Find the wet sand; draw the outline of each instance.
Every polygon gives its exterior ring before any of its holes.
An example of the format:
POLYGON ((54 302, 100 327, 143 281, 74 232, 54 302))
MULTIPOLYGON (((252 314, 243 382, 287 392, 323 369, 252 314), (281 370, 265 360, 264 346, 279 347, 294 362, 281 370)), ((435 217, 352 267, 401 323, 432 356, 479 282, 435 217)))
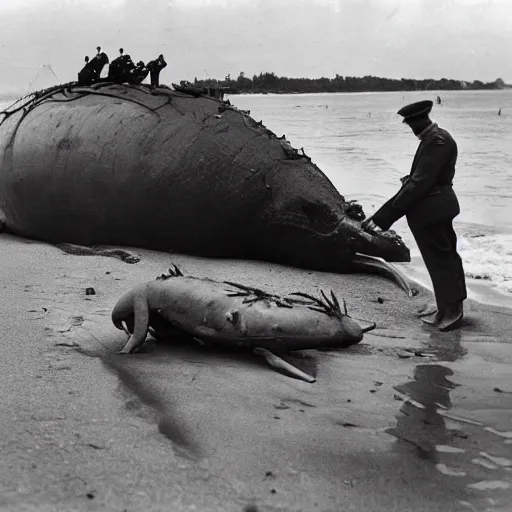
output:
POLYGON ((422 324, 414 313, 432 298, 426 290, 411 299, 392 283, 375 276, 319 273, 256 262, 212 260, 138 250, 141 261, 134 265, 109 257, 69 255, 50 245, 0 234, 1 309, 0 330, 4 350, 0 360, 1 428, 0 503, 1 510, 63 510, 334 511, 512 510, 512 347, 509 334, 512 310, 468 301, 465 322, 459 331, 441 334, 422 324), (332 290, 346 299, 350 315, 378 323, 359 345, 342 351, 304 351, 289 357, 294 364, 317 376, 313 385, 277 373, 259 357, 239 352, 220 352, 207 347, 149 341, 146 353, 124 356, 116 354, 127 338, 110 323, 110 311, 122 292, 167 270, 174 263, 188 274, 240 282, 277 292, 332 290), (96 295, 85 295, 87 287, 93 287, 96 295))

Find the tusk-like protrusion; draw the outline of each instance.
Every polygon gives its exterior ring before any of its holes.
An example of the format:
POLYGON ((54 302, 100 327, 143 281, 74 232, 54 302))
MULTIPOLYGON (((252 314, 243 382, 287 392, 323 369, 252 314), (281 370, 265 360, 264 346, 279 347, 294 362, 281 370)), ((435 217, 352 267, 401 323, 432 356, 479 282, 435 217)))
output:
POLYGON ((371 322, 367 320, 354 317, 350 317, 354 320, 368 324, 366 327, 361 327, 363 333, 369 332, 370 331, 376 328, 376 324, 375 322, 371 322))
POLYGON ((415 296, 419 291, 413 286, 411 281, 400 271, 393 265, 380 258, 356 253, 352 261, 354 268, 363 272, 375 273, 394 281, 411 297, 415 296))
POLYGON ((374 322, 372 322, 369 326, 362 328, 361 329, 363 333, 369 332, 370 331, 376 328, 376 323, 374 322))
POLYGON ((125 321, 122 321, 121 324, 122 327, 124 332, 129 336, 131 336, 131 334, 128 329, 126 324, 125 321))

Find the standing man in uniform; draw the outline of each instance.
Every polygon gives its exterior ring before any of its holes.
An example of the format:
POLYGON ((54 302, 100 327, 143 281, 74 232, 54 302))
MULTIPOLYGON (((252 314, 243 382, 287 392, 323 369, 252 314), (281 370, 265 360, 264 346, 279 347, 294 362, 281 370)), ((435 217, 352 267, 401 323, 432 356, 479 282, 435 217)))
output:
POLYGON ((150 73, 151 87, 159 87, 159 75, 161 70, 165 68, 167 64, 162 54, 160 54, 158 58, 149 62, 146 67, 149 69, 150 73))
POLYGON ((123 54, 123 50, 122 47, 119 51, 121 55, 114 59, 110 63, 108 73, 108 80, 117 83, 122 83, 122 75, 121 70, 122 66, 121 65, 122 61, 121 57, 123 54))
POLYGON ((456 249, 457 238, 451 222, 460 212, 459 204, 452 187, 457 155, 457 145, 449 133, 430 120, 429 115, 433 105, 433 101, 421 101, 404 107, 397 112, 421 141, 415 155, 410 174, 401 178, 402 188, 376 212, 362 223, 364 229, 373 230, 379 228, 385 231, 400 218, 405 215, 432 280, 437 307, 435 311, 422 314, 424 322, 435 326, 442 331, 447 331, 458 327, 463 316, 463 302, 467 297, 462 261, 456 249))
POLYGON ((97 46, 97 53, 93 59, 91 60, 91 64, 96 74, 95 78, 96 82, 100 80, 101 72, 105 65, 109 63, 109 59, 105 52, 101 52, 101 47, 97 46))
POLYGON ((89 86, 93 84, 95 79, 95 71, 93 66, 92 66, 88 56, 85 56, 85 64, 81 71, 78 74, 78 81, 79 85, 84 85, 89 86))

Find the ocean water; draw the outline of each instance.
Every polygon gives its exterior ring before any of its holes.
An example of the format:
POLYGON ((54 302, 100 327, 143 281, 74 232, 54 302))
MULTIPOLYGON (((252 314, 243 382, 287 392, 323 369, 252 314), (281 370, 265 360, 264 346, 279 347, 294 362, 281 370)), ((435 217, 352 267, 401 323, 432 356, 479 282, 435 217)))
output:
MULTIPOLYGON (((431 118, 452 134, 458 145, 459 152, 454 185, 461 207, 461 213, 455 220, 459 251, 463 260, 470 296, 491 303, 512 305, 512 90, 492 91, 448 91, 286 95, 235 95, 228 98, 238 108, 251 111, 252 116, 280 136, 284 134, 293 147, 303 149, 328 177, 345 198, 358 200, 368 216, 399 189, 399 177, 408 174, 419 141, 395 112, 405 104, 416 101, 441 97, 442 105, 434 105, 431 118)), ((404 239, 411 249, 414 262, 400 266, 413 277, 431 288, 430 280, 405 220, 401 219, 393 227, 404 239)))
MULTIPOLYGON (((250 110, 252 116, 280 136, 284 133, 294 147, 304 149, 346 199, 358 199, 368 216, 399 189, 399 178, 409 172, 418 141, 396 113, 401 106, 410 102, 442 96, 442 106, 434 105, 432 119, 451 133, 457 142, 459 151, 454 187, 461 205, 461 213, 455 221, 459 248, 467 277, 470 296, 486 302, 512 307, 512 90, 494 91, 467 91, 309 94, 303 95, 236 95, 228 98, 238 108, 250 110)), ((412 264, 398 264, 414 278, 430 287, 430 280, 405 220, 401 219, 393 227, 411 248, 412 264)), ((1 110, 12 102, 2 102, 1 110)))

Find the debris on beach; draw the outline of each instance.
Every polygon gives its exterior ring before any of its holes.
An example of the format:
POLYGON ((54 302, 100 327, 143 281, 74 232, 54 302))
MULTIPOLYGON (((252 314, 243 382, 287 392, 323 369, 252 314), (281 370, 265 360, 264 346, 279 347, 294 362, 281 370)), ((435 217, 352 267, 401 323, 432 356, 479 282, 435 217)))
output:
POLYGON ((505 391, 500 388, 496 387, 494 387, 493 390, 494 391, 498 393, 512 394, 512 391, 505 391))

